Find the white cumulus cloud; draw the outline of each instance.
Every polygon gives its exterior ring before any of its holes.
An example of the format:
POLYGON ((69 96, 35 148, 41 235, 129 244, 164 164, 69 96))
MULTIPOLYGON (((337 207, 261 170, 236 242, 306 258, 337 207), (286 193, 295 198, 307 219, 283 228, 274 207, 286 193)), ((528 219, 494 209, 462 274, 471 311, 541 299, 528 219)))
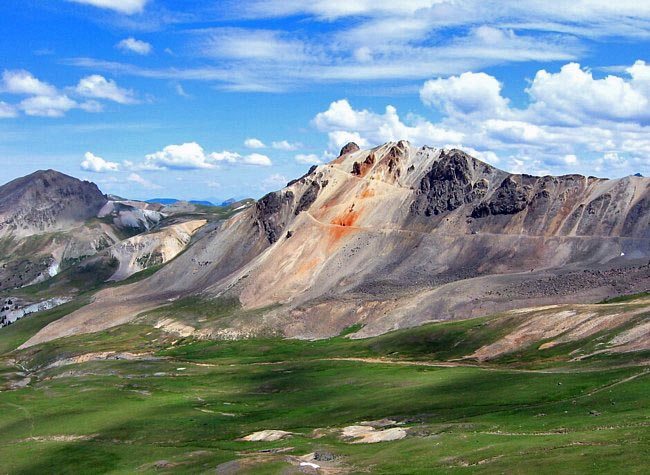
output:
POLYGON ((501 85, 497 79, 485 73, 477 73, 467 72, 457 76, 453 76, 445 79, 441 78, 425 82, 420 91, 420 97, 425 104, 436 107, 451 115, 456 114, 473 114, 478 113, 486 115, 501 116, 508 106, 508 100, 501 95, 501 85))
POLYGON ((112 80, 108 80, 102 76, 96 74, 82 78, 79 82, 75 89, 76 93, 84 97, 110 100, 122 104, 133 104, 137 102, 134 96, 133 91, 121 88, 112 80))
POLYGON ((194 141, 188 143, 168 145, 158 152, 146 155, 144 161, 140 163, 125 162, 125 166, 133 170, 151 171, 160 170, 191 170, 216 168, 220 163, 235 164, 243 164, 261 166, 272 166, 272 161, 268 156, 257 153, 245 155, 230 151, 206 153, 203 147, 194 141))
POLYGON ((272 148, 277 150, 288 151, 293 151, 297 150, 302 147, 302 144, 298 143, 293 143, 286 140, 282 140, 280 141, 276 141, 272 142, 272 148))
POLYGON ((143 165, 143 169, 175 169, 179 170, 202 169, 214 168, 215 164, 205 153, 203 148, 197 142, 190 142, 177 145, 169 145, 165 147, 160 151, 146 155, 143 165))
POLYGON ((241 155, 238 153, 227 151, 220 152, 214 152, 210 154, 210 159, 217 162, 236 163, 241 159, 241 155))
POLYGON ((242 163, 253 165, 262 166, 272 166, 272 161, 268 156, 261 154, 257 153, 253 153, 242 157, 241 159, 242 163))
POLYGON ((19 105, 20 109, 30 116, 39 116, 55 118, 64 116, 66 112, 79 106, 79 104, 65 95, 60 95, 58 96, 35 96, 22 100, 19 105))
POLYGON ((577 114, 581 119, 596 118, 615 121, 626 120, 650 120, 650 66, 641 61, 637 61, 634 66, 627 69, 632 79, 611 75, 601 79, 594 79, 593 74, 576 63, 570 63, 563 66, 558 73, 550 73, 545 70, 538 71, 527 91, 541 113, 550 112, 556 117, 562 117, 568 122, 573 122, 577 114))
POLYGON ((80 165, 83 170, 100 173, 107 172, 116 172, 120 170, 120 165, 117 163, 108 161, 90 152, 86 152, 84 155, 84 159, 80 165))
POLYGON ((4 70, 0 84, 0 92, 29 96, 17 104, 13 105, 2 102, 0 117, 16 117, 19 110, 30 116, 38 116, 55 118, 62 117, 69 111, 73 109, 79 109, 89 112, 100 112, 103 108, 102 104, 97 99, 109 100, 123 104, 132 104, 137 103, 133 91, 121 88, 113 81, 96 74, 82 78, 76 86, 64 88, 60 90, 54 86, 37 78, 27 70, 4 70))
POLYGON ((272 166, 272 161, 268 156, 258 153, 254 153, 247 155, 242 155, 236 152, 226 151, 218 152, 211 153, 209 158, 217 162, 223 162, 233 164, 240 163, 261 166, 272 166))
POLYGON ((57 91, 55 87, 34 77, 30 72, 23 70, 4 70, 2 77, 2 90, 9 93, 30 95, 53 96, 57 94, 57 91))
POLYGON ((294 157, 297 162, 302 164, 315 165, 322 164, 323 160, 318 155, 314 154, 298 154, 294 157))
POLYGON ((266 148, 266 145, 260 140, 256 138, 249 138, 244 141, 244 143, 245 147, 253 149, 261 149, 266 148))
POLYGON ((314 125, 320 130, 328 133, 330 140, 330 150, 335 151, 349 141, 355 141, 360 146, 365 146, 370 143, 377 144, 405 139, 417 144, 437 144, 455 142, 462 142, 463 134, 434 124, 420 117, 414 116, 408 117, 408 123, 403 121, 399 116, 395 107, 388 105, 383 115, 367 110, 355 110, 346 99, 332 102, 327 110, 316 115, 313 121, 314 125))

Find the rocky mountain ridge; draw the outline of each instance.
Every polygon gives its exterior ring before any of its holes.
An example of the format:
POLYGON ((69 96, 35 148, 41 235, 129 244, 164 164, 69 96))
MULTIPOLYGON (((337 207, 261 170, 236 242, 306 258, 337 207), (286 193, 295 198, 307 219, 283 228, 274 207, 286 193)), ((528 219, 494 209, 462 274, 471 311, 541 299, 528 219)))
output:
POLYGON ((616 293, 650 288, 650 178, 634 177, 610 180, 575 175, 538 177, 506 173, 461 151, 414 147, 401 140, 365 151, 350 143, 333 162, 317 167, 201 236, 190 248, 150 278, 121 289, 119 297, 111 290, 99 293, 92 304, 45 328, 26 345, 78 332, 92 331, 124 323, 172 301, 190 296, 206 299, 234 299, 241 304, 241 315, 226 322, 192 322, 198 335, 220 338, 236 338, 269 333, 301 338, 319 338, 335 335, 353 323, 363 326, 356 336, 369 336, 430 321, 464 318, 529 305, 569 302, 592 302, 616 293))

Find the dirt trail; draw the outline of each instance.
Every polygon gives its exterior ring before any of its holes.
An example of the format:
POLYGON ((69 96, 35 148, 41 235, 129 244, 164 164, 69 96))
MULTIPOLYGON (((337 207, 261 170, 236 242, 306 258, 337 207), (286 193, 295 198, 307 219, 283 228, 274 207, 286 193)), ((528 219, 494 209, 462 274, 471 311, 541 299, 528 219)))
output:
POLYGON ((585 396, 591 396, 598 393, 611 388, 631 381, 636 379, 640 377, 646 376, 650 373, 650 369, 646 369, 641 372, 614 382, 596 389, 586 394, 585 396))
MULTIPOLYGON (((560 237, 568 241, 575 240, 580 240, 590 236, 576 235, 561 236, 538 234, 524 234, 502 233, 482 231, 478 234, 472 234, 465 232, 452 233, 454 232, 436 230, 434 231, 423 231, 415 229, 410 229, 391 226, 357 226, 353 225, 349 226, 344 226, 334 223, 321 221, 312 214, 311 211, 304 211, 305 215, 319 225, 327 227, 342 227, 373 232, 383 232, 388 231, 413 235, 432 235, 452 238, 474 236, 478 237, 485 236, 498 237, 503 236, 510 237, 515 236, 520 239, 524 239, 537 240, 541 238, 547 239, 548 238, 560 237)), ((634 241, 638 238, 622 236, 599 236, 598 238, 602 240, 623 241, 634 241)), ((521 272, 521 274, 528 274, 528 272, 521 272)), ((536 269, 541 269, 538 265, 536 269)))
MULTIPOLYGON (((564 368, 550 369, 525 369, 505 367, 488 366, 477 364, 454 362, 440 362, 418 361, 395 360, 382 358, 344 357, 323 358, 321 361, 347 361, 371 364, 385 364, 394 365, 451 368, 461 367, 479 369, 489 371, 548 374, 569 374, 579 372, 595 372, 602 371, 602 368, 584 368, 568 369, 564 368)), ((650 366, 650 361, 644 361, 633 365, 624 365, 613 367, 611 366, 607 369, 614 369, 641 366, 650 366)), ((647 369, 644 372, 627 379, 633 379, 641 375, 646 374, 647 369)), ((618 384, 626 381, 620 381, 618 384)))
POLYGON ((384 364, 410 366, 423 366, 430 367, 453 368, 461 367, 478 369, 490 371, 500 371, 530 373, 567 373, 575 371, 547 370, 521 369, 502 367, 495 367, 476 364, 455 362, 439 362, 417 361, 394 360, 382 358, 341 357, 339 358, 327 358, 323 360, 340 361, 349 361, 373 364, 384 364))

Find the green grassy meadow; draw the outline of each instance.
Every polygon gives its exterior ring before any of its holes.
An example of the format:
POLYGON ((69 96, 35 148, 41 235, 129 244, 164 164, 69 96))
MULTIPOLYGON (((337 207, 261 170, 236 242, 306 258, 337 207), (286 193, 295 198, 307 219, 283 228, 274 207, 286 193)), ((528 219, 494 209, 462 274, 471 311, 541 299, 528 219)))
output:
MULTIPOLYGON (((67 338, 22 351, 14 349, 43 326, 81 304, 74 304, 24 319, 0 332, 0 474, 248 473, 253 474, 334 473, 428 474, 435 473, 573 473, 646 473, 650 462, 650 375, 642 354, 585 362, 571 362, 562 357, 575 347, 554 348, 550 357, 531 350, 486 364, 455 359, 506 331, 509 323, 499 316, 419 327, 360 341, 341 337, 312 342, 269 338, 239 341, 197 341, 164 333, 147 325, 126 325, 99 333, 67 338), (406 439, 359 445, 341 437, 342 427, 383 419, 392 419, 391 425, 408 429, 406 439), (74 362, 68 359, 92 352, 134 352, 139 359, 74 362), (241 437, 265 429, 291 431, 292 437, 273 442, 245 442, 241 437), (327 473, 299 466, 300 456, 314 452, 332 459, 327 473)), ((231 312, 233 307, 225 305, 213 311, 231 312)))

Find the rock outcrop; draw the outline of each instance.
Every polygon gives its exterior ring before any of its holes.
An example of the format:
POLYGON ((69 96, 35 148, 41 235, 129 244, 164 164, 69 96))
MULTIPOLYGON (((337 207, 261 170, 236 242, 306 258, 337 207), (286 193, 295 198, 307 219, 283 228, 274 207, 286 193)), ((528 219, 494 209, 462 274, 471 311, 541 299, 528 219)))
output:
POLYGON ((348 154, 356 152, 360 150, 360 148, 357 144, 353 142, 349 142, 344 146, 342 148, 339 155, 340 157, 348 154))
POLYGON ((465 204, 472 203, 483 198, 489 189, 489 180, 497 169, 478 161, 458 150, 441 153, 439 158, 421 180, 420 185, 411 209, 416 214, 423 214, 427 216, 438 215, 454 210, 465 204))
POLYGON ((161 211, 164 207, 156 203, 151 203, 136 201, 119 200, 121 201, 111 200, 104 205, 98 213, 98 217, 110 220, 114 226, 129 233, 139 233, 147 231, 158 224, 165 216, 161 211))

